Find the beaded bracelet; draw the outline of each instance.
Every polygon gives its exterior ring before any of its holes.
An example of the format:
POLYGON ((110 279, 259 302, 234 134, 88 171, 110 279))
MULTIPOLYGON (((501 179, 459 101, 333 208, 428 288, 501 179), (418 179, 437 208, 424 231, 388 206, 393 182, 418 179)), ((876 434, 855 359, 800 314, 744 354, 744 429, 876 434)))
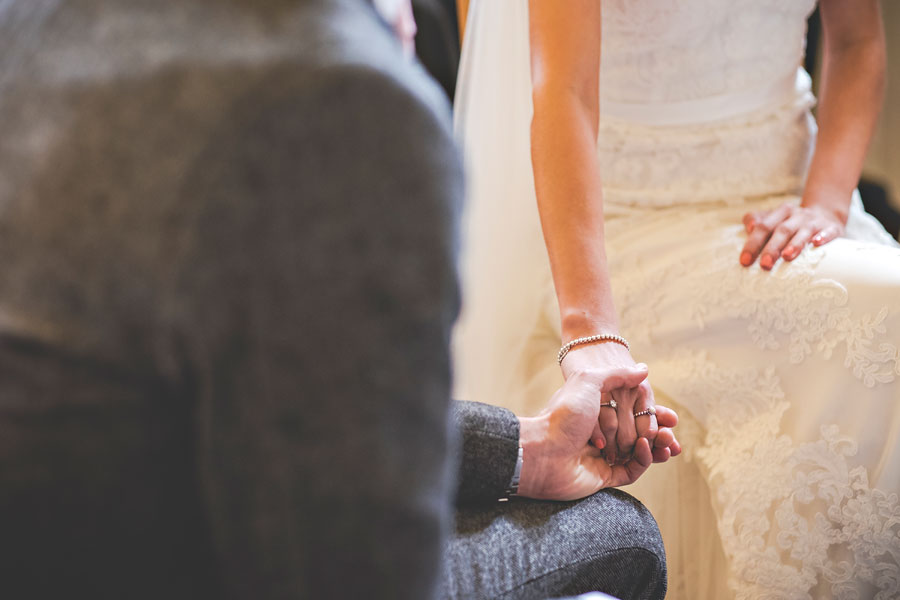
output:
POLYGON ((608 341, 617 343, 623 345, 626 349, 630 350, 630 346, 625 338, 621 336, 613 334, 600 334, 596 335, 578 338, 570 341, 561 347, 558 354, 557 358, 559 365, 573 347, 580 345, 587 344, 599 341, 608 341))

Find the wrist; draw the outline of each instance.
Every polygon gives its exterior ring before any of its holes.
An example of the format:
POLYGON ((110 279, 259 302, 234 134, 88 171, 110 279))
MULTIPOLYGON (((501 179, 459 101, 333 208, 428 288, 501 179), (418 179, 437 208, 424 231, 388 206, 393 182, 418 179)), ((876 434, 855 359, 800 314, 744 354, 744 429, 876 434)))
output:
POLYGON ((849 210, 855 186, 846 186, 830 183, 807 183, 801 202, 801 206, 809 208, 816 208, 826 211, 845 224, 849 215, 849 210))
POLYGON ((613 310, 611 315, 596 315, 584 310, 572 309, 561 310, 561 335, 563 344, 575 339, 598 334, 619 334, 619 326, 613 310))
POLYGON ((546 473, 544 471, 541 458, 544 453, 542 449, 548 437, 549 427, 549 414, 535 417, 519 417, 520 425, 520 446, 523 451, 522 457, 523 461, 519 480, 518 495, 531 498, 540 498, 546 473))

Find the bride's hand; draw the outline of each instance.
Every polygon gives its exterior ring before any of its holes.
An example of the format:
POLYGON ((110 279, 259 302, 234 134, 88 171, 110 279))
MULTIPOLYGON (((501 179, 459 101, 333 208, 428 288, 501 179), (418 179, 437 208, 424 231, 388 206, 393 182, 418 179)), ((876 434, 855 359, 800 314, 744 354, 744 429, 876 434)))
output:
POLYGON ((631 458, 637 438, 646 438, 652 449, 658 432, 658 422, 654 414, 635 417, 634 413, 650 409, 655 411, 655 403, 652 389, 647 378, 647 364, 636 364, 627 348, 617 343, 608 342, 574 347, 566 356, 561 364, 564 376, 567 380, 575 374, 597 370, 624 369, 643 374, 643 378, 638 385, 618 387, 602 394, 603 406, 592 439, 595 446, 603 449, 610 464, 631 458), (614 400, 615 408, 608 405, 614 400))
POLYGON ((846 220, 846 213, 839 210, 833 210, 822 205, 798 206, 786 203, 773 210, 749 213, 744 216, 743 221, 748 237, 739 259, 743 266, 751 266, 758 256, 761 269, 770 270, 780 257, 788 261, 795 259, 809 242, 818 247, 829 242, 843 234, 846 220))

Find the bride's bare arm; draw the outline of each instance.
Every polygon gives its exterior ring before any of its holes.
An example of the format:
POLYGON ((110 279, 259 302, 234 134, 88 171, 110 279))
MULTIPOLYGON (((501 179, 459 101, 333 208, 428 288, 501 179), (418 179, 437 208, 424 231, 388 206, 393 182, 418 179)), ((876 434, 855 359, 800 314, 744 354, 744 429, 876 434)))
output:
POLYGON ((794 259, 808 242, 821 246, 841 235, 847 220, 851 195, 858 182, 868 146, 871 140, 883 100, 885 61, 885 42, 878 0, 819 0, 824 34, 824 55, 818 114, 819 132, 801 207, 783 206, 769 213, 745 216, 745 221, 750 235, 741 257, 742 264, 749 265, 759 256, 762 268, 770 269, 779 256, 787 260, 794 259))
MULTIPOLYGON (((596 150, 599 115, 599 93, 601 10, 599 0, 530 0, 530 36, 534 114, 531 128, 532 158, 539 211, 560 310, 563 342, 599 333, 618 333, 618 324, 612 296, 604 242, 604 219, 600 173, 596 150)), ((600 411, 599 427, 593 439, 596 445, 606 448, 607 459, 616 460, 630 454, 638 436, 653 440, 658 429, 654 415, 633 418, 632 413, 653 407, 653 393, 646 379, 638 388, 615 390, 611 395, 618 405, 618 409, 606 407, 600 411)), ((615 342, 575 347, 566 357, 562 365, 566 377, 592 369, 618 367, 638 369, 628 350, 615 342)))
POLYGON ((878 0, 821 0, 820 4, 824 34, 823 76, 818 113, 819 133, 804 198, 804 202, 826 205, 846 221, 850 195, 858 183, 866 153, 882 106, 885 83, 885 42, 880 9, 878 0))
POLYGON ((601 183, 596 148, 599 112, 600 26, 600 3, 596 0, 570 0, 563 4, 556 0, 530 0, 530 29, 534 114, 531 127, 532 159, 539 211, 561 313, 563 341, 603 332, 616 333, 618 326, 611 296, 605 249, 601 183))

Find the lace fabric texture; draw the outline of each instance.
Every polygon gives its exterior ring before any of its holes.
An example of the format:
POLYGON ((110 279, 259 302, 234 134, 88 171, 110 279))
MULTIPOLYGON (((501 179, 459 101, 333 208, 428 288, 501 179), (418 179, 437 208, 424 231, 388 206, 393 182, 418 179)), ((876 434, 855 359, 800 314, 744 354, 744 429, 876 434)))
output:
POLYGON ((786 104, 773 110, 740 119, 732 119, 713 125, 704 124, 650 127, 606 119, 601 121, 598 148, 598 154, 603 182, 605 213, 614 215, 626 213, 631 210, 712 203, 738 205, 749 199, 801 192, 817 127, 809 112, 814 97, 805 89, 786 104))
MULTIPOLYGON (((668 550, 671 598, 898 598, 900 590, 900 249, 854 198, 846 236, 767 272, 737 264, 743 241, 742 214, 798 200, 815 140, 815 124, 809 112, 814 100, 802 79, 788 96, 776 94, 754 104, 748 101, 796 71, 802 54, 806 18, 814 2, 762 0, 604 0, 601 117, 597 154, 603 178, 608 252, 616 305, 634 356, 649 364, 657 401, 680 410, 679 436, 688 448, 686 455, 652 470, 631 489, 656 515, 668 550), (688 124, 667 118, 666 105, 689 106, 696 101, 697 119, 688 124), (701 111, 716 97, 746 105, 739 114, 701 111), (607 106, 631 105, 631 120, 602 110, 607 106)), ((508 406, 523 415, 539 411, 563 380, 554 359, 560 343, 558 313, 537 213, 530 162, 529 129, 531 113, 526 0, 473 0, 457 98, 457 129, 470 171, 470 197, 465 219, 463 263, 464 312, 454 339, 458 397, 508 406)))
MULTIPOLYGON (((602 6, 602 31, 601 106, 604 101, 634 104, 668 104, 740 93, 762 87, 793 73, 801 61, 804 53, 806 18, 815 7, 815 0, 604 0, 602 6)), ((701 115, 698 121, 709 120, 709 115, 701 115)))

